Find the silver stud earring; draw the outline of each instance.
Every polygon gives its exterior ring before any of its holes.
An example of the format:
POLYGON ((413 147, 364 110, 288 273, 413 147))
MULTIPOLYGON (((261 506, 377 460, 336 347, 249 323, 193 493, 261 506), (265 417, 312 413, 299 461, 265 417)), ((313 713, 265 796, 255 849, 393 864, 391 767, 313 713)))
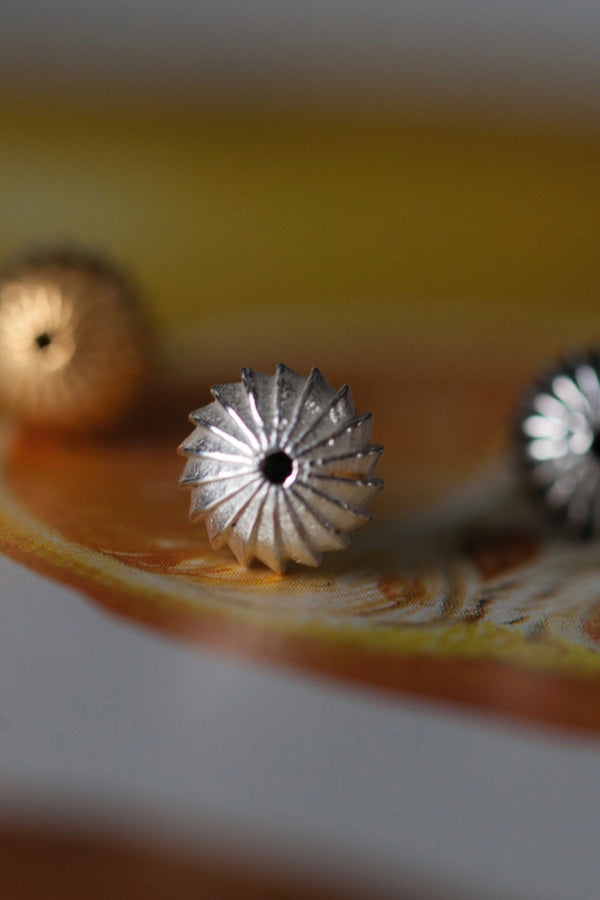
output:
POLYGON ((526 486, 552 516, 577 534, 587 537, 600 535, 600 351, 588 351, 571 355, 544 372, 530 386, 518 413, 516 446, 520 471, 526 486))
POLYGON ((370 443, 371 414, 357 415, 347 384, 336 392, 316 368, 306 378, 280 363, 273 376, 242 368, 242 382, 212 387, 214 401, 189 415, 196 429, 178 449, 188 457, 180 483, 191 489, 190 520, 205 520, 212 548, 219 549, 227 543, 241 564, 249 565, 256 557, 276 572, 283 572, 289 560, 314 567, 320 563, 324 551, 343 549, 349 545, 349 533, 371 518, 366 505, 384 484, 373 474, 384 448, 370 443))

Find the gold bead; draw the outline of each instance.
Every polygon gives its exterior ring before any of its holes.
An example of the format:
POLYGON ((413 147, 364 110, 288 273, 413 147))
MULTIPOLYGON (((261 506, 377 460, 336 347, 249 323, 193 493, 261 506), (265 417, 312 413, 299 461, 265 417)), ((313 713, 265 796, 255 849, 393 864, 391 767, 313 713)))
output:
POLYGON ((0 404, 15 418, 30 425, 72 432, 103 430, 117 423, 132 406, 150 372, 150 348, 149 327, 138 302, 136 291, 127 278, 105 262, 84 254, 71 252, 42 252, 24 258, 5 271, 0 281, 0 404))

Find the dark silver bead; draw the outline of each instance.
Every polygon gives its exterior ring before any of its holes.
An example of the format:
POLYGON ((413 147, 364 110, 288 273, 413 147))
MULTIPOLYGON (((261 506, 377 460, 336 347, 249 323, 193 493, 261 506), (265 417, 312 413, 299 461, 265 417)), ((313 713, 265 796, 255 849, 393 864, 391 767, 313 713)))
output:
POLYGON ((520 408, 517 423, 517 458, 525 484, 544 505, 548 512, 574 532, 586 537, 600 535, 600 350, 574 353, 544 372, 531 385, 520 408))

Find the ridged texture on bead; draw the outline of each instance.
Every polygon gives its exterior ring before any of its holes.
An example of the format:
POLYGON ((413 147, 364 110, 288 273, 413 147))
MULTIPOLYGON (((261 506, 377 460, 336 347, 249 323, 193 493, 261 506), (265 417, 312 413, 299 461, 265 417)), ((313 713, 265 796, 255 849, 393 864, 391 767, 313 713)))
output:
POLYGON ((70 251, 44 251, 27 256, 4 271, 0 280, 0 405, 16 419, 47 430, 82 432, 110 427, 122 418, 135 400, 150 371, 150 344, 149 329, 130 281, 107 263, 83 253, 70 251))
POLYGON ((551 514, 572 530, 584 536, 600 535, 600 352, 594 351, 574 354, 548 370, 531 386, 520 409, 517 424, 517 454, 523 476, 528 486, 551 514))
POLYGON ((311 566, 319 565, 323 551, 344 549, 349 543, 349 533, 372 517, 366 505, 384 484, 372 475, 384 448, 370 444, 371 414, 358 416, 347 385, 336 393, 316 368, 306 378, 280 363, 273 376, 242 368, 242 382, 212 387, 214 401, 189 415, 196 428, 179 449, 189 457, 180 482, 191 489, 191 521, 205 520, 211 544, 216 549, 228 544, 242 565, 249 565, 256 557, 276 572, 284 571, 289 560, 311 566))

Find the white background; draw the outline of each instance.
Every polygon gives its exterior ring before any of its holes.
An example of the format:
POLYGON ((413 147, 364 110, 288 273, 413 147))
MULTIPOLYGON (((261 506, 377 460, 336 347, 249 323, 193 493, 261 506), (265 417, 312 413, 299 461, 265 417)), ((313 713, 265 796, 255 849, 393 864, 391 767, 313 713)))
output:
POLYGON ((250 856, 264 854, 306 871, 324 864, 369 884, 397 895, 409 880, 421 897, 584 899, 598 896, 600 820, 600 752, 595 742, 526 730, 416 702, 396 702, 371 693, 270 668, 228 661, 210 652, 190 648, 103 613, 83 597, 0 558, 0 800, 4 815, 34 815, 48 820, 94 824, 187 842, 225 839, 250 856))

